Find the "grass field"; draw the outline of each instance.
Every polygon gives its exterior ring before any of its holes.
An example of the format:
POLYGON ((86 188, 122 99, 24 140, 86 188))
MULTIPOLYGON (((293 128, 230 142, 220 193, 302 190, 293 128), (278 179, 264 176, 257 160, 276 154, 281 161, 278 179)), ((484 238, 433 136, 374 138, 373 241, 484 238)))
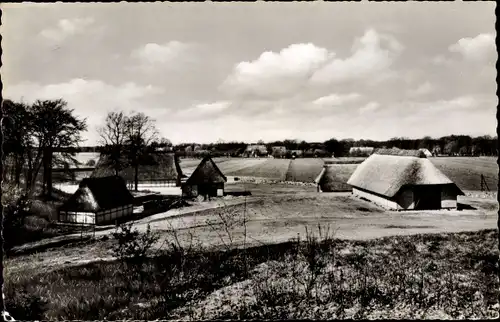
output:
POLYGON ((221 169, 225 174, 233 176, 247 176, 264 178, 285 181, 290 161, 286 159, 258 159, 254 160, 250 159, 242 159, 240 160, 232 160, 221 164, 221 169), (244 166, 242 167, 237 166, 241 162, 244 166))
POLYGON ((465 190, 481 190, 481 174, 485 176, 486 181, 490 190, 497 191, 498 179, 498 172, 497 159, 492 157, 477 157, 473 158, 465 157, 438 157, 434 158, 429 158, 437 167, 461 188, 465 190))

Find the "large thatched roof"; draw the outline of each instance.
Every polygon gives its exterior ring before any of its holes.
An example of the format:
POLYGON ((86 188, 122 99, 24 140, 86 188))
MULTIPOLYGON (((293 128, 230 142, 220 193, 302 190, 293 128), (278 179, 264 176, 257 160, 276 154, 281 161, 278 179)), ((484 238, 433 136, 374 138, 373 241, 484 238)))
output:
POLYGON ((352 186, 376 193, 390 198, 395 196, 403 186, 412 185, 453 185, 457 190, 457 194, 464 194, 450 179, 434 166, 430 160, 424 157, 404 156, 373 154, 362 163, 357 168, 350 178, 347 183, 352 186))
POLYGON ((86 178, 82 180, 77 191, 59 208, 62 210, 88 212, 95 212, 104 209, 109 209, 132 204, 135 200, 127 188, 125 182, 121 177, 113 176, 107 176, 109 177, 93 178, 86 178))
MULTIPOLYGON (((150 159, 147 165, 140 165, 138 173, 139 175, 139 181, 144 180, 167 180, 176 181, 183 177, 183 174, 177 158, 174 153, 168 152, 158 152, 150 155, 150 159)), ((102 153, 91 177, 103 177, 112 175, 116 175, 113 167, 110 163, 109 157, 102 153)), ((127 181, 133 181, 134 177, 134 171, 133 167, 129 166, 119 172, 119 175, 123 177, 127 181)))
POLYGON ((205 157, 187 180, 186 179, 186 184, 190 185, 205 184, 210 184, 226 182, 227 178, 223 174, 212 159, 209 157, 205 157))

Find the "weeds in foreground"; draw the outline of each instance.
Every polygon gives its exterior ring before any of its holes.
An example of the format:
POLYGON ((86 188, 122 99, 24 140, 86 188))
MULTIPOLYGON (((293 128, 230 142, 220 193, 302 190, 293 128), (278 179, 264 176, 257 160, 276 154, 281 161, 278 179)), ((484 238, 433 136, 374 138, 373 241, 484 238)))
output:
POLYGON ((30 276, 10 276, 5 285, 9 311, 18 319, 31 319, 35 315, 47 320, 62 319, 204 319, 343 319, 386 318, 405 319, 441 318, 452 319, 493 317, 492 307, 497 301, 499 287, 496 244, 497 232, 493 230, 470 233, 393 237, 364 242, 345 241, 315 236, 309 229, 304 240, 282 244, 248 248, 244 258, 240 250, 218 251, 186 246, 185 236, 177 236, 177 240, 183 240, 174 247, 176 238, 172 236, 165 244, 171 245, 156 257, 145 257, 141 270, 145 280, 140 281, 126 274, 128 267, 115 263, 98 263, 30 276), (248 276, 242 263, 243 258, 250 269, 248 276))

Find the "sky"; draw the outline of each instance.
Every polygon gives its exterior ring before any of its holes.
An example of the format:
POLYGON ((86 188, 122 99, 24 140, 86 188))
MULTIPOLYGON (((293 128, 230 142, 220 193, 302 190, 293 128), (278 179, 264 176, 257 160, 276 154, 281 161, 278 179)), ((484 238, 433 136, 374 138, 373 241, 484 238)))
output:
POLYGON ((100 3, 2 4, 3 65, 1 71, 5 98, 31 103, 37 99, 63 98, 76 115, 87 119, 88 131, 84 133, 85 145, 98 144, 97 130, 110 111, 143 112, 154 119, 161 135, 176 144, 187 142, 245 141, 250 142, 292 139, 320 142, 332 138, 385 140, 395 136, 415 138, 426 136, 438 137, 451 134, 496 135, 496 59, 495 2, 325 3, 100 3))

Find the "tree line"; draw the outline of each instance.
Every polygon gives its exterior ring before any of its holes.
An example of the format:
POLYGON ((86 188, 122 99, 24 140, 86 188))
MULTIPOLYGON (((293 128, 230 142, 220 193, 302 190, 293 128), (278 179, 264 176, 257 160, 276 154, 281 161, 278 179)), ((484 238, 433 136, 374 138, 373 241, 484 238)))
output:
POLYGON ((82 132, 87 131, 87 121, 75 115, 74 110, 69 108, 67 102, 61 99, 51 100, 36 100, 32 105, 7 99, 2 101, 2 126, 3 154, 4 166, 2 170, 4 177, 16 186, 22 188, 30 196, 33 192, 41 174, 42 194, 46 196, 52 196, 52 169, 56 166, 79 165, 78 161, 75 157, 77 152, 97 150, 103 154, 107 155, 106 162, 117 174, 126 167, 132 167, 134 171, 135 190, 138 188, 139 164, 151 163, 152 153, 173 146, 168 139, 160 137, 154 120, 143 113, 134 113, 114 112, 108 113, 98 131, 100 138, 100 146, 98 150, 93 147, 81 148, 82 138, 82 132))
MULTIPOLYGON (((266 143, 262 141, 257 142, 258 145, 265 145, 269 154, 273 154, 273 147, 285 147, 287 156, 290 156, 294 150, 302 151, 302 155, 306 157, 319 156, 334 155, 339 157, 353 155, 348 152, 353 148, 359 147, 388 148, 411 149, 427 149, 435 155, 446 155, 451 156, 455 155, 472 156, 497 156, 497 137, 492 137, 488 135, 475 137, 464 135, 450 135, 437 138, 433 138, 428 136, 418 139, 412 139, 401 137, 396 137, 384 141, 343 139, 339 140, 334 138, 321 142, 309 142, 289 139, 281 141, 274 141, 266 143)), ((186 156, 201 155, 209 154, 213 156, 225 155, 240 156, 245 150, 249 144, 242 142, 219 142, 217 143, 205 144, 187 143, 176 145, 174 148, 179 155, 186 156)))

